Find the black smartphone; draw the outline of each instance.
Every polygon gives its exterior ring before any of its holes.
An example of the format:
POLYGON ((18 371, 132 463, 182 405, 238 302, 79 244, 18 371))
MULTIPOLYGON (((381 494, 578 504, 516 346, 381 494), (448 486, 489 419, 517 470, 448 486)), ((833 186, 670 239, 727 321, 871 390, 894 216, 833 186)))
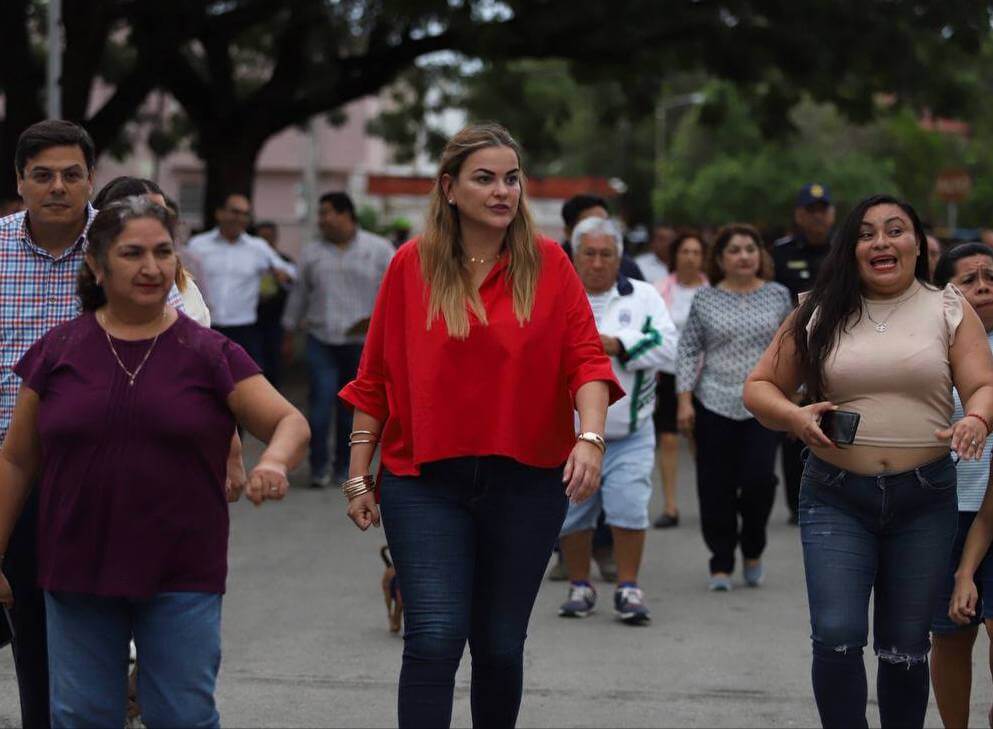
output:
POLYGON ((839 445, 848 445, 854 442, 860 419, 860 414, 851 411, 837 410, 828 410, 821 415, 819 426, 828 438, 839 445))

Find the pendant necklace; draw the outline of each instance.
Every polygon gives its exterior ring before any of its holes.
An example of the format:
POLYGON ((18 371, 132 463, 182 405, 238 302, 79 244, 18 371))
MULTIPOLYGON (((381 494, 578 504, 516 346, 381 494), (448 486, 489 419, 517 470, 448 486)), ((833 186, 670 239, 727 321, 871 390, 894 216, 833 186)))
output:
MULTIPOLYGON (((128 377, 128 384, 133 388, 136 378, 149 358, 161 333, 157 333, 152 340, 151 344, 139 364, 133 372, 126 367, 117 352, 107 328, 106 317, 101 312, 100 321, 104 328, 104 333, 111 351, 118 365, 128 377)), ((163 310, 163 319, 167 315, 163 310)))
MULTIPOLYGON (((885 317, 881 321, 877 321, 872 315, 868 305, 864 308, 868 318, 873 325, 876 333, 884 333, 888 330, 888 326, 887 322, 899 307, 914 296, 921 290, 918 286, 912 293, 896 302, 885 317)), ((871 303, 867 298, 866 303, 871 303)))

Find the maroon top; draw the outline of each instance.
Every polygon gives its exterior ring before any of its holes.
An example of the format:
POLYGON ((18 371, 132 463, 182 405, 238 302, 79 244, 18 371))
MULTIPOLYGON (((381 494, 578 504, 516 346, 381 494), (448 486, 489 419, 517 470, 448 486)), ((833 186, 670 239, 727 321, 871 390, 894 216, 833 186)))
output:
MULTIPOLYGON (((38 536, 39 582, 42 589, 141 598, 168 591, 224 592, 227 569, 228 509, 224 489, 227 456, 236 421, 225 400, 239 381, 260 372, 257 366, 241 347, 180 313, 178 320, 162 334, 131 387, 93 313, 86 313, 49 331, 29 349, 14 370, 40 397, 38 425, 42 451, 38 536)), ((112 340, 125 367, 134 372, 153 340, 131 341, 112 340)))

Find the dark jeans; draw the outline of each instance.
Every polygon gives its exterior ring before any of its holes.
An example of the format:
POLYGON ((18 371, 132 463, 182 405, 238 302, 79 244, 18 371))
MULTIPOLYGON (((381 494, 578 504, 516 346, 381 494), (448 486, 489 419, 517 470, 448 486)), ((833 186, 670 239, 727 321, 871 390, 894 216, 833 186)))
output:
POLYGON ((3 571, 11 586, 14 598, 14 605, 9 612, 15 635, 12 645, 21 706, 21 723, 23 727, 47 729, 50 725, 49 681, 44 592, 37 587, 37 553, 36 542, 38 499, 38 491, 36 483, 15 527, 3 563, 3 571))
POLYGON ((792 515, 798 514, 799 504, 799 493, 803 470, 803 453, 806 447, 802 440, 789 436, 782 438, 781 462, 784 479, 784 492, 788 508, 792 515))
POLYGON ((310 377, 308 417, 311 429, 310 462, 312 476, 321 476, 328 470, 330 457, 328 446, 328 439, 333 411, 336 415, 334 468, 338 472, 347 474, 350 452, 348 441, 352 426, 352 412, 337 396, 339 389, 355 378, 362 350, 362 344, 329 345, 321 342, 308 334, 306 348, 306 356, 310 377))
POLYGON ((264 321, 260 319, 258 324, 260 335, 260 352, 261 358, 260 365, 266 378, 275 388, 279 389, 281 383, 282 365, 282 347, 284 332, 281 323, 278 319, 273 321, 264 321))
POLYGON ((507 458, 489 456, 451 459, 424 465, 421 477, 399 477, 385 472, 381 484, 382 518, 404 601, 405 636, 398 704, 400 727, 449 727, 451 719, 455 675, 467 640, 472 654, 471 705, 474 727, 514 727, 523 690, 523 651, 528 622, 551 550, 563 522, 567 507, 561 468, 543 469, 525 466, 507 458))
POLYGON ((261 368, 263 362, 262 351, 262 334, 258 324, 237 326, 226 326, 212 325, 212 328, 242 347, 261 368))
POLYGON ((753 418, 740 421, 727 418, 708 410, 699 401, 694 400, 696 416, 695 426, 697 477, 701 524, 704 540, 712 555, 709 565, 711 573, 730 573, 734 570, 736 546, 740 543, 744 559, 758 559, 766 547, 766 527, 774 502, 777 479, 774 473, 774 462, 779 438, 778 434, 765 428, 753 418))
POLYGON ((866 727, 867 682, 861 649, 867 644, 869 595, 874 592, 874 649, 878 657, 877 693, 882 727, 922 727, 929 695, 928 662, 929 634, 935 603, 946 575, 958 521, 955 466, 949 456, 904 473, 860 477, 846 472, 811 455, 806 462, 800 494, 800 522, 813 642, 812 678, 815 697, 823 726, 866 727))

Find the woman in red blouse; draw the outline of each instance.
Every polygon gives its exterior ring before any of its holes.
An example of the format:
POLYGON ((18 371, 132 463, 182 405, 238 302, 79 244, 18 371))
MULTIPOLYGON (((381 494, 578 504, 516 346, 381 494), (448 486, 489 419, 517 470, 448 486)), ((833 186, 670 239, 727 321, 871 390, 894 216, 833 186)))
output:
POLYGON ((472 656, 472 724, 514 726, 522 696, 523 648, 530 613, 569 499, 581 503, 599 487, 606 408, 622 394, 602 347, 584 290, 566 254, 552 241, 537 235, 527 208, 518 145, 500 125, 484 124, 467 127, 451 139, 443 153, 423 236, 401 247, 384 277, 356 379, 339 393, 355 410, 349 480, 344 483, 350 518, 363 530, 381 520, 368 471, 376 443, 380 442, 383 472, 378 489, 388 542, 396 564, 405 608, 405 645, 399 685, 399 723, 401 727, 450 725, 455 674, 467 639, 472 656), (572 411, 578 410, 581 426, 577 440, 572 411))

